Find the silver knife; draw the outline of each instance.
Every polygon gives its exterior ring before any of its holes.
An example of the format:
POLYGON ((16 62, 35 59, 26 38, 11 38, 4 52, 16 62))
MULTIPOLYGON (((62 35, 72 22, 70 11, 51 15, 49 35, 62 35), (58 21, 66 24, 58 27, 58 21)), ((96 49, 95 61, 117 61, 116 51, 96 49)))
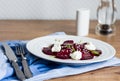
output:
POLYGON ((5 53, 7 57, 11 63, 15 71, 17 78, 22 81, 25 80, 25 76, 19 67, 17 63, 18 60, 13 51, 8 45, 9 44, 7 44, 3 42, 2 44, 4 48, 5 52, 5 53))

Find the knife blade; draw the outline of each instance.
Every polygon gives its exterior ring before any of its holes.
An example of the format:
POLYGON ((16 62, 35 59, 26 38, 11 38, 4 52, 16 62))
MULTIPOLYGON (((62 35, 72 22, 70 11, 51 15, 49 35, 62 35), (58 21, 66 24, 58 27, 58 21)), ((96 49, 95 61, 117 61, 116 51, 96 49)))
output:
POLYGON ((2 44, 4 48, 5 52, 6 55, 13 67, 15 71, 17 78, 22 81, 25 80, 25 76, 22 71, 19 67, 19 65, 17 63, 18 60, 13 51, 9 45, 3 42, 2 44))

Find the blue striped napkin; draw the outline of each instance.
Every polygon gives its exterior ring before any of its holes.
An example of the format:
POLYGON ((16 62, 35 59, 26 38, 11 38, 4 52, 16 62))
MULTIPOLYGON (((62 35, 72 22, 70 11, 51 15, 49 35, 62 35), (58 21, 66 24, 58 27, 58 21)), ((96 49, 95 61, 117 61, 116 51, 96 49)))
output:
MULTIPOLYGON (((59 64, 57 64, 41 59, 33 55, 26 49, 25 50, 25 51, 28 63, 31 70, 33 74, 33 77, 29 79, 24 80, 27 81, 41 81, 54 78, 62 77, 72 75, 79 74, 87 72, 94 70, 96 70, 104 67, 113 66, 120 66, 120 59, 119 59, 115 57, 112 58, 112 59, 102 62, 86 65, 78 66, 71 66, 59 64)), ((0 50, 0 81, 18 81, 17 76, 16 78, 15 73, 9 62, 4 54, 3 50, 1 48, 0 50)), ((7 41, 7 42, 11 47, 14 51, 15 49, 14 47, 16 43, 21 43, 25 46, 27 42, 28 41, 15 40, 17 41, 7 41)), ((50 35, 67 35, 63 32, 57 32, 52 34, 50 35)), ((18 62, 21 68, 21 64, 18 60, 18 62)), ((20 59, 19 56, 18 59, 20 59)))

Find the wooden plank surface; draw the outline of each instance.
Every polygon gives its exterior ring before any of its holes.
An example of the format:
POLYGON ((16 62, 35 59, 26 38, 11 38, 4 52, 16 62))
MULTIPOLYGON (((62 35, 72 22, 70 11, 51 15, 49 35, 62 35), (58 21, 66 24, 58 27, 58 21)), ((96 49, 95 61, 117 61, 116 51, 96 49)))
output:
MULTIPOLYGON (((73 20, 0 20, 0 40, 30 40, 34 38, 43 36, 56 32, 65 32, 67 34, 72 35, 76 35, 76 28, 75 21, 73 20)), ((108 81, 120 81, 120 67, 107 67, 109 68, 104 68, 97 70, 81 74, 70 76, 59 78, 48 80, 46 81, 108 81)), ((107 42, 115 47, 116 51, 117 51, 116 56, 120 58, 120 27, 120 23, 119 19, 116 23, 116 35, 111 37, 101 36, 96 35, 95 32, 95 28, 97 24, 97 21, 91 21, 90 24, 90 32, 88 36, 89 37, 94 38, 107 42)))

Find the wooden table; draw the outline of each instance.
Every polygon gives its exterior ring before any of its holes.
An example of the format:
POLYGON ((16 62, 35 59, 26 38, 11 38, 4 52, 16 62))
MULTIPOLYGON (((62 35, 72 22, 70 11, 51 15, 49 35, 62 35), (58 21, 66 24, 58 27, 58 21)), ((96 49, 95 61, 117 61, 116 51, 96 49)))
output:
MULTIPOLYGON (((47 35, 52 33, 61 31, 71 35, 76 35, 76 30, 75 21, 73 20, 51 20, 53 21, 45 20, 0 20, 0 40, 30 40, 34 38, 47 35)), ((107 67, 109 68, 104 68, 97 70, 81 74, 60 78, 48 80, 46 81, 120 81, 120 67, 107 67)), ((116 56, 120 58, 120 35, 120 22, 119 19, 116 23, 116 35, 111 37, 101 36, 96 35, 94 31, 95 31, 95 26, 97 25, 97 21, 91 21, 90 24, 90 35, 89 33, 88 37, 94 38, 107 42, 115 47, 116 51, 117 51, 116 56)))

